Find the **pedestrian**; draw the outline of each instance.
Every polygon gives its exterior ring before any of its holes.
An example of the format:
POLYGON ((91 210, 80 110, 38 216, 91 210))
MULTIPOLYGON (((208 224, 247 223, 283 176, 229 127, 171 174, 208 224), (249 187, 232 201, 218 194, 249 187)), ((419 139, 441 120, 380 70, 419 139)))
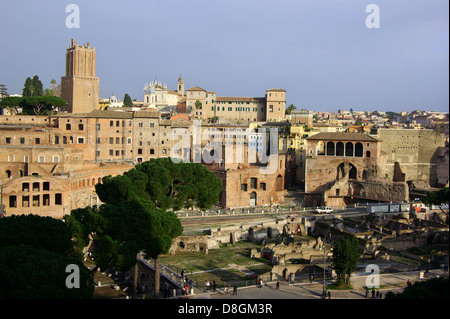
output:
POLYGON ((206 281, 206 282, 205 286, 206 284, 206 290, 209 291, 210 287, 210 285, 209 281, 206 281))
POLYGON ((369 290, 366 286, 365 298, 368 298, 369 290))
POLYGON ((409 288, 411 286, 411 282, 408 278, 407 285, 409 288))
POLYGON ((260 279, 261 289, 263 286, 263 281, 264 280, 260 279))
POLYGON ((237 295, 237 287, 236 284, 233 288, 233 295, 237 295))
POLYGON ((372 289, 372 299, 376 298, 375 297, 375 291, 376 290, 372 289))
POLYGON ((257 284, 258 288, 261 288, 261 279, 258 279, 258 283, 257 284))
POLYGON ((213 286, 212 284, 213 288, 214 293, 216 290, 216 283, 214 279, 213 282, 213 286))
POLYGON ((379 295, 379 299, 382 299, 382 293, 380 291, 379 295))
POLYGON ((274 289, 279 290, 279 286, 280 282, 278 280, 276 283, 276 288, 274 289))
POLYGON ((377 289, 376 294, 376 299, 379 299, 379 292, 377 289))

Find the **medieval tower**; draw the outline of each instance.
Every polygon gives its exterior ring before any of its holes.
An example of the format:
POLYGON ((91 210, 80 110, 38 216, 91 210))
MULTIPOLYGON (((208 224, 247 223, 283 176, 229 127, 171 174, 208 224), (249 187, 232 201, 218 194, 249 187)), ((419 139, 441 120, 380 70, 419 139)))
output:
POLYGON ((67 101, 67 105, 62 110, 71 113, 87 113, 99 109, 99 78, 95 76, 96 55, 95 48, 91 48, 89 42, 87 44, 80 46, 72 38, 71 46, 67 48, 66 57, 66 67, 65 76, 61 78, 61 97, 67 101))

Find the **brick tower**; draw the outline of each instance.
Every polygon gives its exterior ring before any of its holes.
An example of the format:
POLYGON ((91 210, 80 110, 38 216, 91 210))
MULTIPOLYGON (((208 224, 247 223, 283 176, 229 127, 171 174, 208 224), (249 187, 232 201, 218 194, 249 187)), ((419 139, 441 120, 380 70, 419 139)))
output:
POLYGON ((67 48, 66 57, 66 67, 65 76, 61 78, 61 97, 69 103, 61 109, 70 113, 87 113, 99 109, 99 78, 95 76, 96 55, 95 48, 91 48, 89 42, 81 46, 76 43, 72 38, 71 46, 67 48))

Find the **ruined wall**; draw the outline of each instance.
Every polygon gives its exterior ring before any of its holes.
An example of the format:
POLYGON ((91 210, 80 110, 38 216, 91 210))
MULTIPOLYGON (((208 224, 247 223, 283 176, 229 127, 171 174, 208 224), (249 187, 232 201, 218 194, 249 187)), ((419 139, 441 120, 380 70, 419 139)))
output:
POLYGON ((401 171, 405 176, 406 181, 412 181, 427 186, 436 187, 438 183, 437 162, 438 164, 438 149, 445 146, 445 141, 440 134, 431 130, 393 129, 379 129, 377 137, 382 140, 381 151, 383 156, 387 162, 382 164, 381 171, 382 176, 392 181, 394 177, 395 162, 398 162, 401 171))

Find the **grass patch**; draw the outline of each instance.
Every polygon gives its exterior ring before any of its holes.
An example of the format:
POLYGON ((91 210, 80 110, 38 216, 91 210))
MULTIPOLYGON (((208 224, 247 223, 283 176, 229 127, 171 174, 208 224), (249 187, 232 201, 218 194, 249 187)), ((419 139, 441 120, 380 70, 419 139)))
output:
POLYGON ((166 266, 179 273, 184 269, 187 275, 191 274, 192 279, 201 277, 205 280, 220 280, 222 281, 243 280, 247 277, 245 272, 241 271, 247 269, 252 272, 259 274, 265 273, 271 270, 271 266, 268 260, 260 258, 250 258, 250 251, 255 248, 259 249, 262 247, 249 241, 242 241, 232 245, 228 244, 219 246, 219 248, 209 250, 207 255, 203 252, 182 252, 172 256, 166 255, 161 257, 161 263, 166 266))

